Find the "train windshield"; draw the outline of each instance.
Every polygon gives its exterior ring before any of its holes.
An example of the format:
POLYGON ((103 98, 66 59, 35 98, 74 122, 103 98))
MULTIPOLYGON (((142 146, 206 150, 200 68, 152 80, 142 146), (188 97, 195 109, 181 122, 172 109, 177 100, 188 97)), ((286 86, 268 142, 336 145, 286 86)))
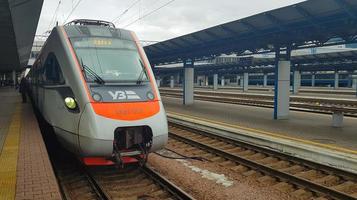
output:
MULTIPOLYGON (((98 76, 106 82, 142 82, 148 81, 148 76, 137 49, 136 45, 133 41, 117 39, 118 38, 90 37, 81 37, 79 38, 71 38, 71 41, 77 56, 82 65, 86 66, 98 76)), ((87 81, 95 81, 88 76, 86 75, 87 81)))

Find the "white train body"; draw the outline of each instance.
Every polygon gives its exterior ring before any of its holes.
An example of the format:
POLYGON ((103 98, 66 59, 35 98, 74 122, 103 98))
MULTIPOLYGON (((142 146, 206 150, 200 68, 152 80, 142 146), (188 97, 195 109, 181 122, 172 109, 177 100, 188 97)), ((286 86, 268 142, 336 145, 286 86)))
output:
POLYGON ((74 24, 55 27, 41 51, 29 74, 30 90, 33 102, 46 121, 54 128, 57 138, 66 149, 76 154, 86 161, 86 158, 103 158, 109 160, 119 156, 121 160, 128 157, 140 155, 163 148, 167 141, 168 135, 168 129, 166 116, 151 68, 144 52, 133 32, 104 25, 93 25, 74 24))

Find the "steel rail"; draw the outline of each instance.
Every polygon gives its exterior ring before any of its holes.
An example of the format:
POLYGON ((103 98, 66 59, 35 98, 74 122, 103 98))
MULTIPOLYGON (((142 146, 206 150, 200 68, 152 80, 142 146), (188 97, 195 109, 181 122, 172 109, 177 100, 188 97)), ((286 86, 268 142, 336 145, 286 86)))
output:
MULTIPOLYGON (((274 176, 281 180, 298 186, 302 188, 307 188, 312 191, 319 194, 328 195, 336 199, 346 200, 353 199, 357 199, 347 194, 330 188, 313 182, 303 178, 292 175, 264 165, 248 159, 217 148, 211 145, 201 143, 179 135, 169 131, 169 136, 172 138, 199 148, 220 156, 226 159, 233 161, 260 172, 274 176)), ((227 141, 227 143, 234 144, 240 147, 244 147, 248 149, 252 149, 259 152, 275 157, 293 162, 294 164, 306 166, 321 171, 329 173, 335 173, 344 178, 351 179, 356 179, 356 175, 334 168, 298 158, 263 148, 239 141, 234 141, 231 139, 214 135, 205 131, 185 127, 184 129, 191 132, 198 134, 202 134, 212 138, 214 138, 218 141, 227 141)), ((182 127, 182 125, 175 126, 176 127, 182 127)), ((171 126, 174 123, 170 122, 171 126)))
MULTIPOLYGON (((290 98, 292 102, 309 103, 315 103, 333 105, 346 105, 352 107, 356 107, 357 105, 357 98, 356 100, 352 99, 336 98, 328 97, 318 97, 300 96, 296 96, 292 95, 290 98)), ((273 100, 274 96, 269 94, 265 94, 243 93, 228 92, 212 91, 207 91, 197 90, 194 92, 196 95, 215 96, 237 98, 253 99, 268 100, 273 100)), ((167 93, 175 93, 179 94, 183 92, 181 90, 173 89, 162 88, 161 87, 160 92, 167 93)))
POLYGON ((92 189, 96 194, 99 198, 99 200, 110 200, 112 199, 110 195, 109 194, 105 192, 104 188, 96 181, 94 177, 89 171, 86 167, 83 166, 83 170, 85 174, 89 184, 92 189))
MULTIPOLYGON (((326 114, 341 113, 346 114, 346 116, 356 117, 357 111, 357 107, 353 106, 349 107, 344 105, 322 104, 310 103, 296 102, 290 101, 290 108, 293 110, 299 111, 316 112, 326 114)), ((256 99, 242 98, 230 97, 210 96, 195 94, 195 98, 198 100, 211 101, 215 102, 235 104, 255 106, 270 108, 273 108, 273 100, 261 99, 254 98, 256 99)), ((164 96, 178 98, 182 97, 182 94, 175 92, 159 92, 164 96)))
MULTIPOLYGON (((139 170, 145 174, 149 179, 153 180, 154 183, 158 185, 164 190, 168 192, 174 199, 183 200, 190 200, 194 199, 193 197, 181 189, 176 185, 158 173, 151 167, 147 165, 141 167, 139 167, 139 170)), ((109 193, 104 188, 96 179, 94 175, 86 168, 83 169, 87 176, 88 180, 90 183, 93 189, 100 198, 102 200, 109 200, 113 199, 109 193)))
POLYGON ((150 166, 147 165, 141 168, 141 170, 148 176, 156 182, 167 191, 175 197, 180 200, 187 200, 194 199, 193 197, 184 191, 167 179, 158 173, 153 170, 150 166))

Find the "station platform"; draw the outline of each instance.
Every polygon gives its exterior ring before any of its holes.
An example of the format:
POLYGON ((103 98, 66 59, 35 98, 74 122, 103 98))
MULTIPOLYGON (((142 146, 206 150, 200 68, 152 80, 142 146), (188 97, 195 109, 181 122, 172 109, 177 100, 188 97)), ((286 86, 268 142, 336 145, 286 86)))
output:
POLYGON ((182 105, 182 99, 170 97, 162 97, 163 102, 167 113, 169 122, 178 123, 188 127, 192 127, 211 132, 214 134, 222 135, 235 140, 241 141, 273 150, 304 159, 333 167, 354 173, 357 173, 357 138, 356 132, 357 118, 345 117, 343 127, 334 128, 331 123, 331 116, 323 114, 310 113, 295 111, 290 111, 289 119, 285 120, 273 120, 273 110, 270 108, 266 108, 213 102, 196 100, 193 105, 182 105))
MULTIPOLYGON (((356 95, 355 94, 356 90, 354 89, 339 88, 337 89, 330 88, 312 87, 301 87, 298 93, 296 94, 290 94, 293 96, 317 97, 341 98, 346 99, 350 99, 354 100, 357 99, 356 95)), ((219 87, 217 88, 219 89, 215 91, 224 92, 240 93, 257 94, 267 94, 274 95, 274 92, 273 87, 249 87, 248 91, 243 92, 243 89, 240 87, 234 87, 230 86, 232 87, 219 87)), ((212 87, 207 87, 201 86, 199 87, 195 87, 195 90, 203 90, 214 91, 212 87)))
POLYGON ((13 88, 0 88, 0 97, 1 101, 0 108, 0 199, 62 199, 61 194, 47 152, 38 124, 37 120, 34 114, 30 103, 22 103, 19 93, 13 88))
POLYGON ((330 148, 339 151, 357 155, 357 134, 356 130, 357 126, 357 118, 345 117, 343 127, 335 128, 331 126, 331 116, 329 115, 302 112, 294 111, 290 111, 290 119, 286 120, 273 120, 273 109, 258 107, 230 104, 202 101, 195 100, 195 104, 188 106, 182 105, 182 99, 167 97, 162 97, 165 108, 168 114, 175 114, 198 119, 209 121, 216 124, 226 125, 232 127, 243 128, 258 132, 262 132, 268 134, 278 137, 290 138, 292 140, 297 140, 307 144, 318 145, 325 148, 330 148))

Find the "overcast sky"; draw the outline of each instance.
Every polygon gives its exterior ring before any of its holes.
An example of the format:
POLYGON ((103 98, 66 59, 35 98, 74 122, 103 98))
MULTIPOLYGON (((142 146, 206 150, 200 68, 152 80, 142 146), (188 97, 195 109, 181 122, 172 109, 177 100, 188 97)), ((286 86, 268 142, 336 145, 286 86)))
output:
POLYGON ((53 27, 56 20, 62 25, 74 6, 79 2, 78 6, 74 11, 67 21, 80 18, 97 19, 111 21, 123 15, 115 24, 117 27, 129 29, 135 31, 140 40, 144 40, 161 41, 220 24, 249 16, 255 14, 277 8, 301 2, 304 0, 62 0, 57 12, 55 12, 60 0, 44 0, 44 3, 37 31, 37 34, 42 34, 53 27), (171 3, 148 16, 144 17, 145 15, 171 1, 171 3), (128 7, 136 2, 132 8, 125 12, 128 7))

